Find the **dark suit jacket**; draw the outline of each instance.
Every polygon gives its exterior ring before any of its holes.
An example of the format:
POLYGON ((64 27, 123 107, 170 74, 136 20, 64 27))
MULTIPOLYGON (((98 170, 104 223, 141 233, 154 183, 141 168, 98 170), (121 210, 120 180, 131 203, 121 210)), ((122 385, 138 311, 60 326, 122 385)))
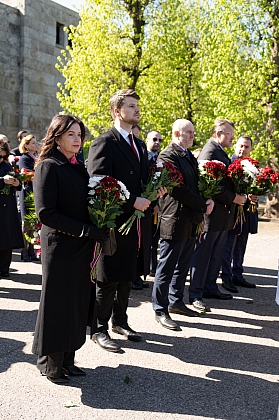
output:
MULTIPOLYGON (((209 216, 205 215, 205 223, 204 230, 205 232, 216 231, 231 230, 234 224, 236 206, 233 202, 234 198, 235 198, 234 185, 230 178, 226 178, 220 182, 221 190, 219 194, 215 195, 214 199, 215 201, 215 207, 213 212, 209 216)), ((230 163, 230 159, 223 149, 212 139, 210 139, 203 148, 199 156, 198 160, 217 160, 223 162, 228 167, 230 163)))
POLYGON ((147 150, 144 142, 134 136, 134 140, 140 156, 140 162, 130 146, 120 134, 114 126, 107 132, 95 139, 90 147, 87 168, 90 176, 97 175, 108 175, 113 177, 125 184, 130 193, 130 197, 122 208, 124 213, 116 218, 117 227, 115 229, 117 244, 117 250, 113 256, 106 256, 102 255, 98 268, 98 281, 119 282, 129 282, 134 281, 138 274, 148 274, 150 270, 151 224, 151 213, 149 209, 145 213, 145 217, 141 219, 142 242, 139 257, 137 260, 138 250, 138 238, 136 222, 133 225, 128 235, 123 235, 118 232, 118 228, 132 215, 135 210, 133 206, 135 201, 141 194, 142 188, 142 183, 147 183, 148 171, 148 159, 147 150))
POLYGON ((163 162, 171 162, 182 174, 184 180, 180 187, 174 187, 173 192, 159 199, 159 221, 160 237, 169 240, 185 240, 195 235, 196 224, 202 222, 203 218, 203 214, 206 210, 206 203, 204 198, 199 194, 198 187, 197 161, 191 153, 189 159, 183 149, 174 142, 171 142, 170 145, 159 154, 159 160, 163 162))

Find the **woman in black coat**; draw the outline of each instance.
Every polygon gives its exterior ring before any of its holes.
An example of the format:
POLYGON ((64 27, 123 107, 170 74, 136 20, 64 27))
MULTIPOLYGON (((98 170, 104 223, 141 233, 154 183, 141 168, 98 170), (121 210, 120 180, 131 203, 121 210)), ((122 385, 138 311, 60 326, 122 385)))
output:
POLYGON ((42 291, 32 351, 39 356, 37 366, 41 373, 54 383, 68 383, 68 377, 64 374, 74 376, 86 374, 74 364, 75 350, 79 349, 85 342, 87 321, 89 310, 91 289, 90 272, 90 263, 93 255, 94 239, 102 244, 107 239, 104 231, 90 224, 88 210, 88 175, 84 165, 77 161, 76 157, 84 137, 84 125, 78 118, 68 115, 58 115, 53 118, 43 143, 41 152, 37 162, 33 184, 36 212, 39 219, 42 223, 41 235, 42 261, 42 291))
POLYGON ((7 174, 12 171, 12 167, 8 160, 10 152, 9 144, 0 138, 0 216, 1 224, 0 247, 0 277, 9 277, 9 269, 12 257, 12 248, 21 248, 23 245, 23 239, 20 224, 19 215, 17 210, 16 195, 16 190, 20 190, 22 186, 18 179, 7 174), (10 185, 9 193, 7 194, 3 191, 5 187, 10 185))
MULTIPOLYGON (((19 146, 19 149, 22 154, 19 160, 19 170, 25 169, 29 172, 33 172, 35 163, 37 159, 38 144, 36 138, 32 133, 23 138, 19 146)), ((27 182, 23 182, 23 187, 19 194, 20 207, 22 223, 22 227, 23 233, 27 233, 29 237, 33 237, 33 232, 28 223, 24 218, 26 214, 26 206, 24 200, 29 193, 33 191, 32 180, 27 182)), ((40 259, 36 257, 33 244, 27 242, 24 237, 24 246, 21 252, 21 259, 26 262, 33 261, 37 261, 40 259)))

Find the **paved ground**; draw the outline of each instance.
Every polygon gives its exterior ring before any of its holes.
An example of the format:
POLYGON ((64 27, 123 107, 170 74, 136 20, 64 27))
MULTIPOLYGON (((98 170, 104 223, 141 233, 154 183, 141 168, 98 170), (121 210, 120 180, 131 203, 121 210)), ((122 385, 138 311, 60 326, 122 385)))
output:
POLYGON ((137 419, 186 419, 271 420, 276 419, 278 402, 279 308, 274 301, 276 288, 279 251, 278 223, 260 221, 259 234, 250 236, 245 262, 247 280, 257 283, 257 290, 241 289, 239 294, 230 302, 208 301, 213 311, 209 314, 195 319, 173 315, 182 327, 182 332, 172 332, 164 329, 155 322, 150 302, 151 289, 132 293, 128 312, 131 326, 143 334, 145 341, 141 343, 129 342, 112 333, 124 349, 122 353, 114 354, 103 351, 88 338, 86 344, 76 353, 77 364, 85 369, 87 376, 81 379, 72 379, 69 386, 54 385, 39 375, 35 365, 36 357, 31 354, 32 337, 40 295, 41 267, 39 263, 24 263, 19 260, 19 253, 14 253, 10 280, 0 279, 0 419, 98 419, 102 420, 137 419), (77 406, 66 408, 65 404, 70 401, 77 406))

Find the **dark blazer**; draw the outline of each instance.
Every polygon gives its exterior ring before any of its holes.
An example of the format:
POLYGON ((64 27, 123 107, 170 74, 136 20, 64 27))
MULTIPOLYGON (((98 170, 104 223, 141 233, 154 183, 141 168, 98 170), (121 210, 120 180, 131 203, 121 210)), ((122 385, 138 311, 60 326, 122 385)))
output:
MULTIPOLYGON (((231 179, 227 177, 220 182, 221 192, 214 196, 215 204, 214 211, 209 215, 205 215, 205 221, 204 232, 210 232, 227 230, 232 229, 234 223, 236 206, 233 202, 236 195, 234 191, 234 185, 231 179)), ((198 161, 203 160, 217 160, 223 162, 228 167, 230 163, 230 159, 223 149, 212 139, 210 139, 203 148, 199 156, 198 161)))
POLYGON ((181 172, 184 180, 180 187, 174 187, 173 192, 159 199, 159 230, 161 238, 171 240, 185 240, 195 235, 196 224, 202 222, 203 218, 203 214, 206 210, 206 200, 199 194, 198 187, 197 161, 190 152, 190 160, 183 149, 173 141, 170 145, 159 154, 159 161, 166 162, 172 162, 177 169, 181 172))
POLYGON ((90 264, 93 253, 94 241, 86 237, 80 237, 83 225, 89 223, 88 206, 88 174, 83 164, 70 164, 67 158, 58 151, 53 156, 41 162, 36 169, 33 183, 36 212, 43 225, 41 230, 42 288, 40 304, 36 326, 32 351, 40 356, 58 352, 69 352, 74 351, 81 347, 85 341, 87 320, 89 309, 91 288, 90 273, 90 264))
POLYGON ((15 248, 19 248, 23 247, 23 239, 17 207, 16 198, 16 190, 21 190, 21 183, 17 188, 11 187, 8 195, 2 192, 1 191, 5 185, 3 178, 8 172, 12 171, 12 166, 7 161, 3 161, 0 163, 0 217, 1 223, 0 246, 0 250, 6 250, 15 248))
POLYGON ((147 183, 148 171, 148 159, 146 146, 144 142, 134 136, 135 143, 140 156, 140 162, 130 146, 120 134, 114 126, 107 132, 103 134, 94 140, 89 150, 88 163, 87 169, 90 176, 97 175, 108 175, 113 177, 125 184, 130 193, 130 197, 122 208, 124 213, 116 218, 116 226, 115 230, 117 243, 117 250, 113 256, 102 256, 98 265, 98 281, 117 282, 132 282, 140 274, 147 275, 150 271, 151 225, 151 213, 149 209, 145 212, 145 217, 140 219, 141 223, 142 240, 141 251, 138 259, 138 238, 136 222, 133 225, 128 235, 123 235, 118 232, 118 228, 132 215, 135 210, 133 206, 135 201, 141 194, 142 188, 142 183, 147 183))

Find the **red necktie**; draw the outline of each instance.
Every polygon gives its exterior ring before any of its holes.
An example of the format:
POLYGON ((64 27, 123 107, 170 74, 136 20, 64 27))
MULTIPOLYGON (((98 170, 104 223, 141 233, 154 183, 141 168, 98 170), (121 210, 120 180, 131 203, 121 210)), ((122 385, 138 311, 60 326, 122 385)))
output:
POLYGON ((132 133, 128 134, 129 142, 130 140, 130 145, 138 160, 139 158, 139 157, 136 149, 134 143, 132 134, 130 134, 132 133))

